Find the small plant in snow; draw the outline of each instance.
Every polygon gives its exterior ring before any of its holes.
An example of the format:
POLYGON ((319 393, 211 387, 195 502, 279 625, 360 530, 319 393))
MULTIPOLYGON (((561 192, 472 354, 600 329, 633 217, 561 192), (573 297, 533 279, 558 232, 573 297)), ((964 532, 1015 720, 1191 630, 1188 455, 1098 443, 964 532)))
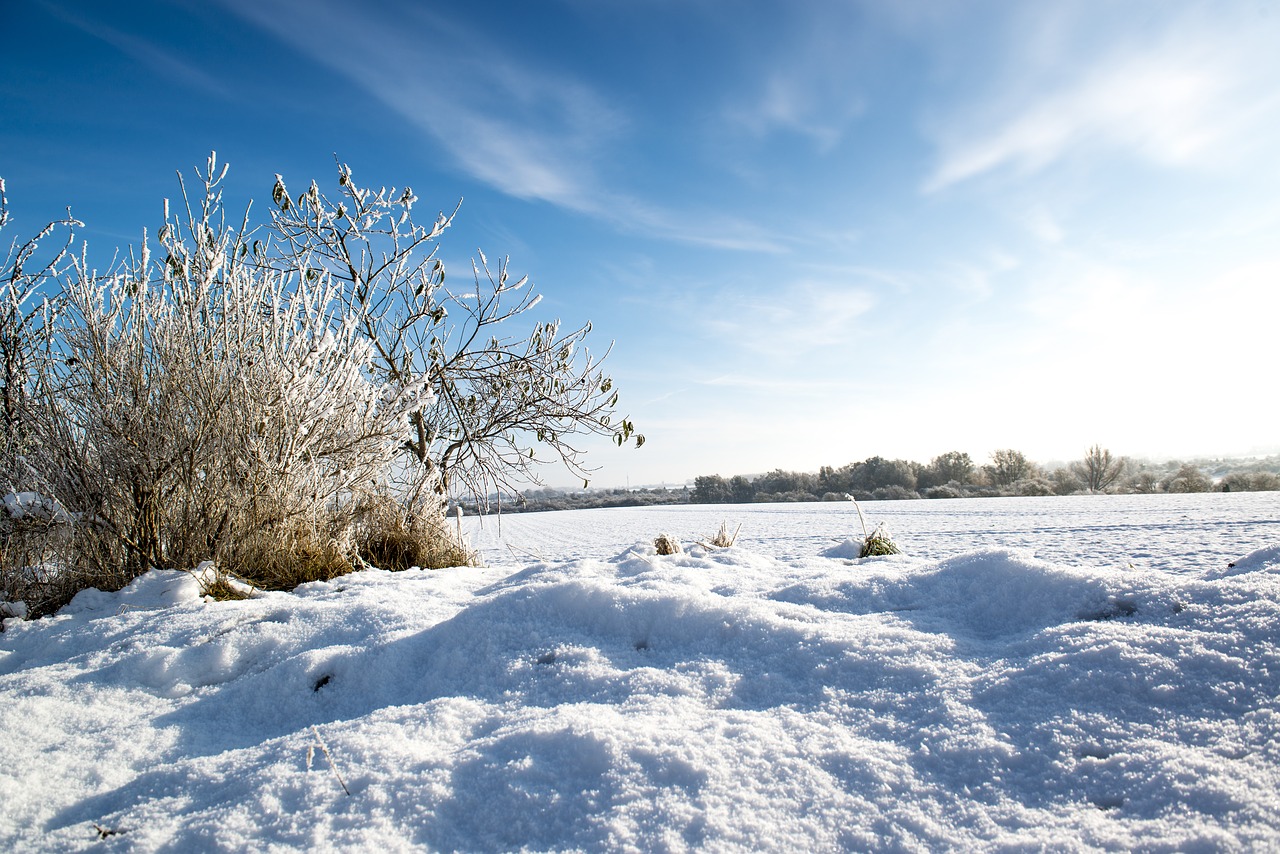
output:
POLYGON ((658 555, 668 555, 681 554, 683 550, 678 540, 662 532, 655 540, 655 548, 658 555))
POLYGON ((731 535, 727 527, 727 522, 722 522, 718 532, 709 542, 703 542, 702 545, 710 547, 721 548, 727 548, 734 545, 738 534, 741 528, 740 523, 731 535))
POLYGON ((865 518, 856 500, 850 497, 858 513, 863 531, 863 538, 859 558, 897 554, 901 553, 901 549, 893 542, 884 524, 880 523, 868 533, 865 518))

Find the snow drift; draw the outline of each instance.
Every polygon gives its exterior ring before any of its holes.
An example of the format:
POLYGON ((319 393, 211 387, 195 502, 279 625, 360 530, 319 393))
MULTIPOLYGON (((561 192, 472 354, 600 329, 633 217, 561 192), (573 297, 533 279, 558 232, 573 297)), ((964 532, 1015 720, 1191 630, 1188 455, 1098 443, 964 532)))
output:
POLYGON ((0 713, 6 736, 0 760, 0 844, 8 850, 111 848, 615 849, 906 849, 1029 847, 1260 849, 1280 845, 1280 633, 1280 550, 1256 552, 1227 573, 1188 575, 1064 566, 1010 550, 976 551, 942 561, 899 556, 854 562, 823 557, 783 560, 738 548, 659 556, 643 543, 614 556, 480 570, 367 572, 241 602, 205 603, 189 574, 154 571, 115 595, 86 590, 57 618, 8 622, 0 641, 0 713))

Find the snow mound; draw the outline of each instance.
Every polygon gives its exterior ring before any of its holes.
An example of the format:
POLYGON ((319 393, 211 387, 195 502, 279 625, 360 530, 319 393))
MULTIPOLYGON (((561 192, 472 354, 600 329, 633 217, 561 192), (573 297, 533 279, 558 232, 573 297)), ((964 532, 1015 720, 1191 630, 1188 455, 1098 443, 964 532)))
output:
POLYGON ((79 592, 58 614, 62 616, 131 610, 157 610, 184 603, 191 604, 202 601, 199 584, 191 573, 168 570, 155 570, 142 575, 118 592, 110 593, 91 588, 79 592))
POLYGON ((821 552, 822 556, 834 559, 842 559, 855 560, 860 559, 863 546, 863 541, 857 539, 849 538, 834 546, 829 547, 821 552))
POLYGON ((985 550, 934 563, 911 563, 899 557, 862 562, 848 570, 846 578, 827 576, 786 587, 773 594, 778 599, 849 613, 891 613, 921 630, 974 639, 992 639, 1025 634, 1072 622, 1129 617, 1140 610, 1168 614, 1174 604, 1166 582, 1154 575, 1128 577, 1109 571, 1060 566, 1035 559, 1026 550, 985 550))
POLYGON ((1214 583, 1147 572, 1063 567, 1014 551, 986 550, 938 562, 905 556, 856 564, 820 557, 783 561, 736 547, 660 556, 643 543, 614 556, 481 570, 366 572, 244 601, 207 603, 190 573, 151 572, 116 594, 86 591, 54 619, 15 624, 0 637, 0 713, 6 737, 0 771, 0 849, 82 850, 106 843, 134 850, 520 850, 923 850, 1057 847, 1067 838, 1080 848, 1267 849, 1280 845, 1279 667, 1280 575, 1255 571, 1214 583))
POLYGON ((1225 569, 1217 570, 1212 570, 1206 573, 1206 577, 1215 578, 1221 578, 1257 572, 1280 573, 1280 545, 1261 548, 1254 551, 1244 557, 1229 564, 1225 569))

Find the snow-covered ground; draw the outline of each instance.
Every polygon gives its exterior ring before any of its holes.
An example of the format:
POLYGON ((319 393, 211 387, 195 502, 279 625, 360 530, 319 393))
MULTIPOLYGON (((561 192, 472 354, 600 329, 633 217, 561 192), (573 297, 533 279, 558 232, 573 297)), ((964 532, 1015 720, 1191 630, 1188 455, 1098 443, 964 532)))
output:
POLYGON ((467 522, 489 568, 361 574, 242 602, 204 603, 190 575, 153 571, 116 595, 86 591, 55 619, 7 622, 0 644, 0 850, 228 850, 307 849, 862 850, 1016 849, 1277 850, 1280 842, 1280 494, 867 503, 868 522, 886 521, 906 555, 854 561, 842 541, 862 531, 850 505, 653 508, 512 516, 467 522), (691 544, 714 534, 721 520, 743 525, 738 547, 716 551, 691 544), (659 531, 681 537, 686 554, 658 557, 650 544, 659 531))
MULTIPOLYGON (((1078 566, 1130 567, 1193 573, 1231 561, 1247 552, 1280 542, 1280 492, 1253 493, 1009 498, 862 502, 868 528, 884 521, 897 544, 916 557, 947 558, 978 549, 1024 547, 1042 559, 1078 566)), ((467 519, 470 540, 482 549, 487 562, 519 562, 532 556, 559 559, 611 557, 625 547, 664 532, 688 542, 712 537, 724 521, 732 533, 740 524, 739 546, 783 560, 810 557, 828 545, 862 533, 862 525, 852 502, 814 504, 693 505, 541 514, 509 514, 500 519, 467 519)))

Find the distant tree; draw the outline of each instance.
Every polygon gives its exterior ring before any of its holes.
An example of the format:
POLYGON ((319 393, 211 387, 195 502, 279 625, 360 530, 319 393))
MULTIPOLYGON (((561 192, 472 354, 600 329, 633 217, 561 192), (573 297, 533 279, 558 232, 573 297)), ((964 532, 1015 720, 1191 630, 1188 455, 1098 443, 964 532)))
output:
POLYGON ((1143 468, 1132 472, 1126 477, 1120 490, 1129 494, 1152 494, 1161 492, 1161 483, 1159 475, 1150 469, 1143 468))
POLYGON ((1014 482, 1013 487, 1017 495, 1030 497, 1049 496, 1057 494, 1057 487, 1053 481, 1045 477, 1030 477, 1014 482))
POLYGON ((1084 489, 1081 482, 1070 468, 1060 467, 1050 472, 1046 478, 1051 485, 1055 495, 1072 495, 1084 489))
POLYGON ((875 490, 872 495, 875 500, 890 500, 919 499, 920 495, 914 490, 909 489, 897 484, 880 487, 875 490))
POLYGON ((755 497, 755 488, 753 484, 749 479, 742 475, 735 475, 730 479, 728 484, 732 503, 751 503, 755 497))
POLYGON ((1164 491, 1171 493, 1198 493, 1211 491, 1213 487, 1212 481, 1193 464, 1183 464, 1174 476, 1164 482, 1164 491))
POLYGON ((985 471, 992 485, 998 487, 1007 487, 1034 474, 1035 467, 1021 452, 1010 449, 1002 449, 991 452, 991 463, 985 467, 985 471))
POLYGON ((918 476, 918 486, 923 488, 944 485, 952 482, 961 485, 973 482, 974 464, 968 453, 952 451, 934 457, 930 463, 922 468, 918 476))
POLYGON ((696 476, 690 499, 692 503, 704 504, 721 503, 729 503, 733 500, 731 491, 727 481, 719 475, 696 476))
POLYGON ((753 484, 756 496, 767 495, 781 495, 789 493, 815 493, 817 489, 818 477, 810 473, 799 473, 775 469, 756 478, 753 484))
POLYGON ((872 492, 883 487, 895 486, 914 491, 917 484, 917 479, 910 463, 903 460, 889 460, 875 455, 855 465, 851 476, 851 486, 858 491, 872 492))
POLYGON ((829 466, 824 466, 820 469, 818 477, 818 488, 825 493, 829 492, 842 495, 849 492, 853 489, 853 472, 856 465, 851 463, 837 468, 829 466))
POLYGON ((1227 492, 1260 491, 1273 491, 1280 490, 1280 476, 1270 472, 1234 472, 1224 477, 1219 485, 1220 491, 1227 492))
POLYGON ((1080 480, 1084 488, 1093 493, 1111 492, 1125 470, 1125 459, 1113 457, 1109 449, 1103 449, 1100 445, 1096 444, 1087 451, 1083 459, 1072 464, 1071 469, 1080 480))

